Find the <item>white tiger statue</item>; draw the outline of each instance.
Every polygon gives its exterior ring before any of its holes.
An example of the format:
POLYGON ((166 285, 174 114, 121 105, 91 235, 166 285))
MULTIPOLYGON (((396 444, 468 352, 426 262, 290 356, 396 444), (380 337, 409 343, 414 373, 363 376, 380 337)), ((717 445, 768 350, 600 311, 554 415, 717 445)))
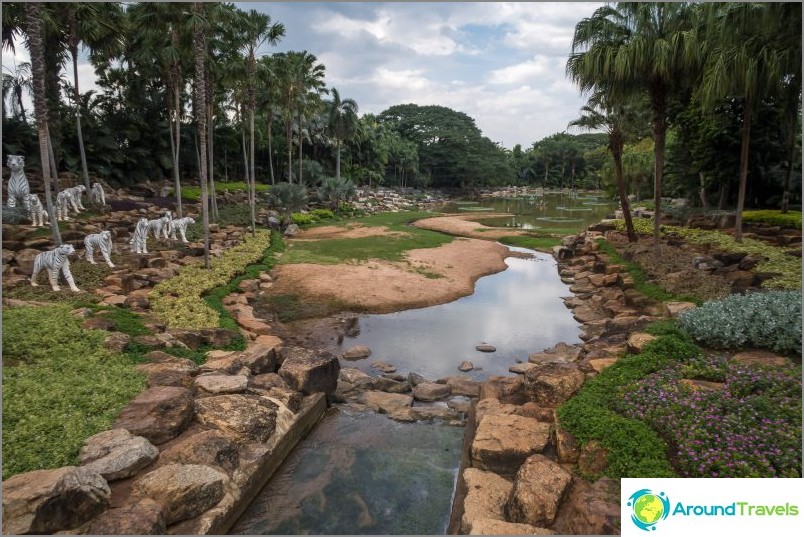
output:
POLYGON ((138 220, 133 236, 130 241, 133 251, 138 254, 147 254, 147 241, 149 226, 149 220, 143 217, 138 220))
POLYGON ((70 199, 70 203, 73 209, 76 213, 80 213, 82 210, 86 210, 82 203, 82 196, 86 189, 85 185, 77 185, 77 186, 64 189, 64 191, 69 193, 70 199))
POLYGON ((172 214, 170 211, 166 211, 165 215, 160 218, 148 220, 148 228, 153 234, 156 239, 159 239, 161 234, 166 239, 170 239, 170 230, 172 218, 172 214))
POLYGON ((102 186, 99 182, 95 182, 92 187, 90 194, 90 201, 105 207, 106 202, 105 199, 105 194, 102 186))
POLYGON ((69 208, 72 198, 71 193, 67 190, 61 190, 56 197, 56 206, 55 210, 56 214, 56 220, 67 221, 73 220, 69 216, 69 208))
POLYGON ((176 232, 178 230, 181 236, 182 243, 187 243, 188 241, 186 237, 186 229, 189 224, 194 224, 195 220, 190 217, 185 217, 171 220, 170 225, 170 238, 177 241, 176 232))
POLYGON ((30 208, 29 217, 31 218, 33 226, 38 227, 45 226, 49 221, 49 217, 47 212, 40 200, 37 194, 29 194, 28 197, 30 208))
POLYGON ((85 236, 84 243, 86 250, 86 258, 89 263, 96 264, 94 260, 94 250, 99 249, 104 260, 110 268, 114 268, 115 266, 110 259, 113 244, 110 231, 104 230, 97 234, 92 234, 85 236))
POLYGON ((19 155, 7 155, 7 165, 11 171, 9 179, 7 191, 7 207, 12 208, 16 207, 19 201, 25 208, 30 215, 30 209, 28 196, 30 193, 30 186, 24 172, 24 157, 19 155))
POLYGON ((35 257, 31 281, 32 286, 39 286, 36 282, 38 274, 42 269, 46 269, 51 286, 53 291, 61 291, 58 284, 59 272, 63 274, 70 288, 74 292, 82 292, 76 285, 70 270, 70 265, 68 257, 75 252, 74 246, 68 244, 64 244, 54 249, 40 253, 35 257))

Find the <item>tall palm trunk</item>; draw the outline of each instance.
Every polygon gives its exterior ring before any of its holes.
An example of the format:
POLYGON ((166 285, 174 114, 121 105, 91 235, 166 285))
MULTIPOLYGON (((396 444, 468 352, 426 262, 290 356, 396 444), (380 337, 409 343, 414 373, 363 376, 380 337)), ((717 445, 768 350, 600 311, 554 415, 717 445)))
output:
POLYGON ((256 234, 256 230, 255 207, 256 199, 255 191, 256 187, 255 182, 255 138, 254 134, 255 126, 255 113, 253 104, 250 108, 250 116, 249 120, 250 126, 250 168, 249 175, 250 179, 249 184, 249 200, 251 219, 252 236, 256 234))
POLYGON ((70 50, 72 57, 76 107, 76 122, 80 156, 82 168, 83 179, 88 193, 90 190, 90 184, 88 174, 88 169, 82 131, 80 105, 79 81, 78 76, 77 54, 78 54, 77 40, 70 42, 70 50))
POLYGON ((287 152, 287 158, 288 182, 291 183, 293 182, 291 177, 292 169, 292 124, 291 120, 287 120, 286 129, 287 134, 286 138, 287 152))
POLYGON ((735 238, 738 242, 742 242, 742 213, 744 209, 747 182, 749 151, 752 108, 752 101, 747 97, 744 102, 740 166, 738 199, 736 212, 735 229, 735 238))
MULTIPOLYGON (((202 215, 204 235, 204 263, 206 269, 210 268, 209 249, 209 219, 208 202, 207 175, 206 104, 206 98, 204 68, 204 61, 206 49, 204 36, 202 28, 196 27, 194 31, 194 42, 196 89, 196 112, 200 145, 199 151, 200 163, 200 177, 202 201, 202 215)), ((202 5, 199 1, 193 4, 193 9, 197 17, 201 19, 202 5)))
POLYGON ((45 93, 45 79, 44 48, 42 38, 42 23, 40 11, 41 7, 40 3, 26 3, 25 7, 28 26, 28 38, 31 57, 32 83, 34 94, 34 111, 36 119, 39 143, 40 160, 45 189, 45 195, 53 241, 58 246, 62 244, 57 221, 56 220, 51 196, 50 165, 48 158, 48 147, 49 137, 47 115, 47 105, 45 93))
POLYGON ((272 114, 272 109, 269 109, 268 114, 267 132, 268 134, 268 145, 269 167, 271 180, 271 184, 274 185, 275 181, 274 168, 272 154, 272 114))
POLYGON ((665 155, 665 148, 666 126, 665 118, 666 104, 666 90, 662 82, 654 82, 651 88, 651 103, 653 111, 653 119, 652 124, 654 140, 654 242, 658 245, 660 235, 661 215, 661 205, 663 170, 665 155))
POLYGON ((214 137, 213 96, 213 88, 209 69, 208 68, 206 73, 207 97, 207 108, 208 152, 208 176, 210 192, 210 208, 213 221, 217 221, 218 217, 217 202, 217 196, 214 179, 214 137))
POLYGON ((61 189, 59 182, 57 165, 56 164, 51 135, 49 125, 48 126, 48 156, 50 164, 51 177, 52 177, 57 194, 61 189))
MULTIPOLYGON (((784 214, 788 213, 789 207, 790 194, 792 189, 792 174, 794 163, 796 148, 796 134, 794 128, 791 128, 788 132, 789 139, 788 142, 788 154, 785 185, 781 207, 781 212, 784 214)), ((791 122, 791 126, 796 124, 791 122)))
POLYGON ((341 155, 340 146, 340 138, 336 136, 336 179, 340 180, 341 155))
POLYGON ((622 136, 617 133, 613 133, 610 137, 610 145, 615 167, 615 176, 619 198, 623 215, 625 221, 627 234, 629 242, 634 242, 637 240, 634 228, 625 186, 622 162, 622 154, 624 143, 622 136))
POLYGON ((299 171, 299 175, 298 177, 300 185, 303 185, 303 171, 302 167, 303 159, 303 149, 302 144, 303 144, 302 121, 302 116, 300 112, 297 114, 298 126, 298 149, 299 171))
POLYGON ((174 125, 171 131, 171 136, 175 136, 175 141, 172 137, 172 153, 176 198, 176 208, 179 219, 183 216, 179 162, 180 140, 181 142, 180 131, 181 99, 181 91, 179 83, 176 73, 176 65, 173 68, 172 82, 173 90, 173 113, 171 119, 174 125))

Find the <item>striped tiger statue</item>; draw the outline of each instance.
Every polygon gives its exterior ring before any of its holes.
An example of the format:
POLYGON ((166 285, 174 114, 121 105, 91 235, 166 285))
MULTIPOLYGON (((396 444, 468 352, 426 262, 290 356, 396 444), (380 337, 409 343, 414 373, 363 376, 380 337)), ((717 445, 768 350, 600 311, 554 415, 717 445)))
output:
POLYGON ((187 243, 186 232, 187 225, 196 223, 194 219, 190 217, 184 217, 180 218, 171 220, 170 225, 170 238, 177 241, 176 232, 178 230, 181 236, 182 243, 187 243))
POLYGON ((159 239, 161 234, 165 239, 169 239, 170 229, 172 218, 172 214, 170 211, 166 211, 165 215, 160 218, 148 220, 148 228, 153 234, 156 239, 159 239))
POLYGON ((56 207, 55 209, 57 221, 68 221, 72 220, 69 216, 69 207, 72 197, 70 192, 66 189, 59 192, 56 197, 56 207))
POLYGON ((90 201, 97 204, 104 207, 106 203, 105 198, 105 194, 102 186, 99 182, 95 182, 92 187, 90 194, 90 201))
POLYGON ((29 194, 28 197, 30 208, 29 216, 32 221, 32 225, 36 227, 40 227, 49 223, 49 218, 47 213, 37 194, 29 194))
POLYGON ((36 280, 39 273, 42 269, 46 269, 51 286, 53 291, 61 291, 58 283, 59 273, 63 273, 65 279, 73 292, 82 292, 76 285, 70 270, 70 265, 68 257, 75 252, 74 246, 67 244, 63 244, 55 249, 40 253, 35 257, 31 281, 32 286, 38 286, 36 280))
POLYGON ((133 251, 138 254, 147 254, 147 240, 149 228, 149 220, 143 217, 138 220, 133 236, 130 241, 133 251))
POLYGON ((99 249, 104 260, 110 268, 114 268, 115 266, 110 259, 113 244, 110 231, 104 230, 97 234, 92 234, 85 236, 84 243, 86 250, 86 258, 89 263, 96 264, 94 260, 94 250, 99 249))
POLYGON ((7 193, 7 207, 12 208, 16 207, 19 201, 25 208, 30 215, 30 201, 28 197, 30 193, 30 187, 24 172, 24 157, 19 155, 8 155, 6 164, 11 171, 8 184, 7 193))
POLYGON ((64 191, 69 193, 69 198, 70 204, 75 212, 80 214, 81 210, 86 210, 82 203, 82 196, 86 189, 85 185, 77 185, 77 186, 64 189, 64 191))

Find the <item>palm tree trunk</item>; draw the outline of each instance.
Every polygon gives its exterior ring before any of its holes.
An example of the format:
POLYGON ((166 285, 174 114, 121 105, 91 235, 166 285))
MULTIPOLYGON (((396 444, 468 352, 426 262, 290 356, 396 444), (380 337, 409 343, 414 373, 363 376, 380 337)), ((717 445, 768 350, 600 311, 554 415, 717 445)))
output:
MULTIPOLYGON (((199 155, 200 159, 200 177, 202 201, 202 216, 204 235, 204 262, 205 268, 210 269, 209 248, 209 217, 208 204, 207 173, 206 142, 206 98, 204 68, 204 58, 206 50, 204 34, 200 27, 195 27, 194 32, 195 71, 196 85, 196 113, 198 125, 198 133, 200 141, 199 155)), ((192 7, 196 15, 200 18, 203 5, 199 2, 195 2, 192 7)))
MULTIPOLYGON (((214 177, 214 129, 213 116, 212 97, 209 95, 209 101, 207 105, 208 131, 208 169, 212 220, 216 222, 218 218, 217 199, 214 177)), ((209 82, 210 86, 211 88, 211 82, 209 82)))
POLYGON ((251 218, 252 237, 256 234, 255 204, 256 200, 255 191, 256 187, 255 168, 255 113, 253 99, 250 108, 250 116, 249 120, 250 126, 250 170, 249 175, 250 179, 249 186, 249 202, 251 218))
POLYGON ((88 193, 90 190, 90 184, 88 174, 88 169, 82 132, 80 106, 80 100, 78 74, 77 59, 77 45, 75 46, 71 46, 71 51, 73 67, 74 82, 76 105, 76 120, 80 157, 81 160, 84 183, 88 193))
POLYGON ((291 178, 292 162, 292 127, 290 119, 286 124, 286 128, 287 134, 286 141, 288 156, 287 172, 288 174, 288 182, 291 183, 293 182, 291 178))
POLYGON ((654 155, 654 243, 658 245, 660 235, 662 184, 665 153, 666 121, 665 123, 666 100, 665 87, 661 82, 655 82, 651 88, 651 102, 653 113, 654 155))
POLYGON ((47 116, 47 105, 45 93, 45 76, 44 53, 42 37, 42 22, 40 12, 41 7, 40 3, 26 3, 25 7, 28 26, 28 37, 31 56, 32 83, 34 95, 34 112, 36 119, 39 142, 40 161, 45 189, 46 203, 50 222, 53 241, 59 247, 62 243, 57 221, 55 217, 51 194, 50 169, 48 157, 49 139, 47 116))
POLYGON ((268 145, 269 167, 271 180, 271 184, 275 186, 275 179, 272 152, 272 113, 269 109, 268 113, 269 117, 267 126, 268 140, 268 145))
POLYGON ((336 179, 340 180, 340 165, 341 161, 340 146, 340 138, 336 136, 336 179))
POLYGON ((709 206, 708 198, 706 193, 705 180, 703 172, 699 172, 699 176, 700 184, 699 194, 702 204, 704 211, 708 210, 709 206))
POLYGON ((744 103, 742 136, 739 179, 739 186, 735 225, 735 240, 742 243, 742 213, 744 209, 748 169, 749 152, 752 104, 750 99, 746 98, 744 103))
POLYGON ((52 140, 50 134, 49 125, 48 127, 48 134, 47 139, 48 155, 50 166, 51 176, 53 179, 57 193, 61 190, 58 177, 58 172, 53 149, 52 140))
POLYGON ((626 226, 626 229, 629 242, 636 242, 637 239, 634 228, 625 186, 622 162, 622 152, 623 144, 622 140, 613 140, 611 144, 612 148, 612 154, 615 166, 615 177, 622 211, 626 226))
POLYGON ((241 131, 242 137, 243 155, 244 159, 245 179, 245 184, 248 185, 249 183, 249 160, 246 140, 245 125, 244 123, 241 131))
POLYGON ((303 186, 303 171, 302 167, 303 155, 303 146, 302 119, 301 113, 297 113, 298 127, 298 147, 299 155, 298 153, 299 165, 299 184, 303 186))
POLYGON ((176 208, 179 219, 183 217, 183 213, 179 163, 180 141, 181 141, 180 132, 181 91, 178 83, 174 80, 173 85, 174 97, 173 115, 172 119, 174 126, 170 136, 175 136, 175 142, 172 143, 173 155, 174 180, 176 195, 176 208))
MULTIPOLYGON (((789 210, 789 205, 790 195, 792 188, 792 174, 796 149, 796 134, 793 128, 791 128, 788 133, 789 138, 788 149, 788 154, 786 174, 785 187, 782 200, 781 209, 781 214, 787 214, 789 210)), ((791 125, 795 125, 795 123, 791 121, 791 125)))

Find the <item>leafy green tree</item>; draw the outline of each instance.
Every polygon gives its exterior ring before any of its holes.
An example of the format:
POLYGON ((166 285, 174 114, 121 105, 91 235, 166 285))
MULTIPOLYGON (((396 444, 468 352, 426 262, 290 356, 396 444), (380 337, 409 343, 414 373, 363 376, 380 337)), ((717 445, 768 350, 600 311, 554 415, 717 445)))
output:
POLYGON ((331 90, 332 99, 327 103, 329 112, 328 116, 329 122, 329 128, 332 136, 336 142, 336 179, 340 179, 341 169, 341 142, 354 132, 354 127, 357 121, 358 104, 351 98, 341 99, 340 94, 337 89, 333 88, 331 90))

